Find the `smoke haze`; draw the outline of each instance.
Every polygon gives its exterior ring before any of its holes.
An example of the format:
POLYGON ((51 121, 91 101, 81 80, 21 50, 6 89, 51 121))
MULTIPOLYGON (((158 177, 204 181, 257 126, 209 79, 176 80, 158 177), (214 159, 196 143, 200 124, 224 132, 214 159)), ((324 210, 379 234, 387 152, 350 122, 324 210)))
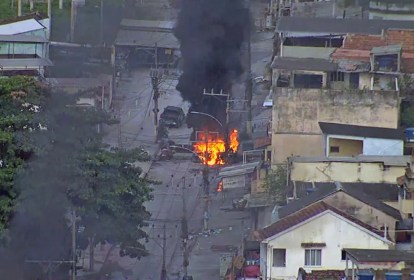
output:
POLYGON ((204 87, 209 92, 212 88, 217 93, 222 89, 228 93, 233 81, 243 73, 241 49, 250 20, 248 11, 241 0, 183 0, 176 27, 175 34, 180 42, 183 61, 183 73, 176 88, 181 92, 183 99, 188 101, 198 110, 208 112, 217 115, 217 104, 210 100, 202 105, 203 91, 204 87))

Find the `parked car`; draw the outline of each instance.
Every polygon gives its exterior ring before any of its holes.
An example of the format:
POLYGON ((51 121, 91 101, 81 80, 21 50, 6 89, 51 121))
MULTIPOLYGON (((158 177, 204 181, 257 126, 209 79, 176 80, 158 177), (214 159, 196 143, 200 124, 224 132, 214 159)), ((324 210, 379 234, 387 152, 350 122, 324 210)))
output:
POLYGON ((178 128, 182 126, 185 120, 185 116, 184 112, 181 107, 171 106, 167 106, 164 110, 162 114, 160 116, 160 120, 168 127, 173 127, 178 128))

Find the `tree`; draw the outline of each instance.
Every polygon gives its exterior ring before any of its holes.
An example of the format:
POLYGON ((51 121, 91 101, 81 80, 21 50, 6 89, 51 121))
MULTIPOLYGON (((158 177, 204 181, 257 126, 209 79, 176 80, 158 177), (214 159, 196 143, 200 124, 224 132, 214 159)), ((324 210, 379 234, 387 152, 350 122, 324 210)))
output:
MULTIPOLYGON (((7 199, 7 203, 0 202, 0 212, 4 218, 1 225, 8 230, 10 239, 4 251, 0 251, 0 271, 7 271, 8 279, 25 279, 21 274, 25 272, 34 277, 45 278, 45 271, 39 270, 39 265, 25 265, 27 259, 63 260, 70 259, 70 226, 68 215, 74 208, 80 219, 79 224, 85 228, 83 235, 88 242, 92 251, 97 242, 108 242, 121 245, 121 255, 140 257, 147 254, 141 241, 147 237, 142 228, 150 215, 143 204, 151 198, 150 185, 154 182, 140 177, 142 170, 134 165, 137 160, 150 160, 148 154, 142 149, 123 150, 119 149, 110 149, 102 144, 102 135, 97 132, 96 125, 104 123, 113 123, 108 114, 91 108, 76 107, 76 97, 57 93, 49 94, 36 82, 29 78, 14 78, 0 83, 1 113, 4 118, 0 119, 0 141, 1 155, 10 171, 0 167, 0 201, 7 199)), ((62 275, 67 275, 68 266, 61 266, 62 275)))
POLYGON ((121 254, 134 258, 147 255, 145 248, 139 240, 148 238, 146 234, 142 229, 150 215, 142 204, 151 199, 149 181, 140 177, 142 170, 134 165, 135 160, 149 160, 148 154, 141 149, 124 150, 114 149, 109 151, 90 149, 82 161, 80 172, 86 184, 75 186, 69 190, 69 195, 77 209, 81 219, 80 224, 84 226, 84 230, 80 237, 84 245, 88 245, 90 252, 90 270, 94 271, 94 247, 99 243, 107 242, 114 245, 118 243, 121 247, 121 254))
POLYGON ((264 180, 263 186, 267 191, 270 196, 273 197, 274 200, 279 203, 284 203, 286 198, 287 175, 287 168, 283 165, 278 165, 275 170, 270 170, 268 174, 266 176, 264 180))
POLYGON ((48 95, 48 91, 43 88, 40 84, 30 77, 17 76, 10 78, 0 79, 0 236, 2 236, 12 214, 15 200, 18 195, 18 191, 14 187, 14 178, 17 172, 26 160, 30 159, 35 148, 32 140, 30 136, 34 130, 39 129, 40 119, 36 116, 45 99, 48 95))

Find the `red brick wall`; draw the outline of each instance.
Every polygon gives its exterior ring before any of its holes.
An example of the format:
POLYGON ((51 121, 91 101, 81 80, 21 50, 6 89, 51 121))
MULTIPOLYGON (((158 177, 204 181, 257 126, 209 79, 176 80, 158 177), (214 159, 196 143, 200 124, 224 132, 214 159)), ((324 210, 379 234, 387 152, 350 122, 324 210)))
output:
POLYGON ((414 73, 414 30, 388 30, 383 36, 379 35, 371 35, 349 34, 344 41, 343 48, 347 49, 364 50, 370 50, 374 47, 377 47, 389 45, 395 45, 399 44, 402 45, 402 72, 410 73, 414 73))
POLYGON ((370 50, 374 47, 401 44, 403 51, 414 52, 414 30, 388 30, 383 37, 380 35, 367 35, 353 34, 349 34, 344 41, 343 48, 352 49, 366 50, 370 50))

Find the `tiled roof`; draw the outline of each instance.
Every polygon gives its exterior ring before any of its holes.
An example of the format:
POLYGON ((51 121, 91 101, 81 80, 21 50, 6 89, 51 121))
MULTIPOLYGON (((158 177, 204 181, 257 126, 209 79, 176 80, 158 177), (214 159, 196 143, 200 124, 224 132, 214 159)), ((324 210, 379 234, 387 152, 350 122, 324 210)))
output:
MULTIPOLYGON (((311 205, 316 203, 333 194, 341 191, 374 208, 379 210, 384 213, 396 219, 396 220, 400 220, 401 216, 400 212, 396 209, 384 203, 378 199, 371 195, 364 192, 356 185, 348 185, 344 183, 334 182, 336 183, 327 183, 322 187, 318 189, 314 192, 310 194, 299 199, 289 203, 285 206, 279 209, 278 213, 281 218, 288 216, 303 208, 311 205)), ((377 191, 381 191, 379 188, 377 191)))
POLYGON ((304 208, 284 218, 283 218, 269 226, 254 233, 256 239, 263 240, 269 238, 303 222, 327 211, 331 211, 356 224, 370 231, 375 234, 381 236, 383 232, 379 230, 333 207, 321 201, 319 202, 304 208))

